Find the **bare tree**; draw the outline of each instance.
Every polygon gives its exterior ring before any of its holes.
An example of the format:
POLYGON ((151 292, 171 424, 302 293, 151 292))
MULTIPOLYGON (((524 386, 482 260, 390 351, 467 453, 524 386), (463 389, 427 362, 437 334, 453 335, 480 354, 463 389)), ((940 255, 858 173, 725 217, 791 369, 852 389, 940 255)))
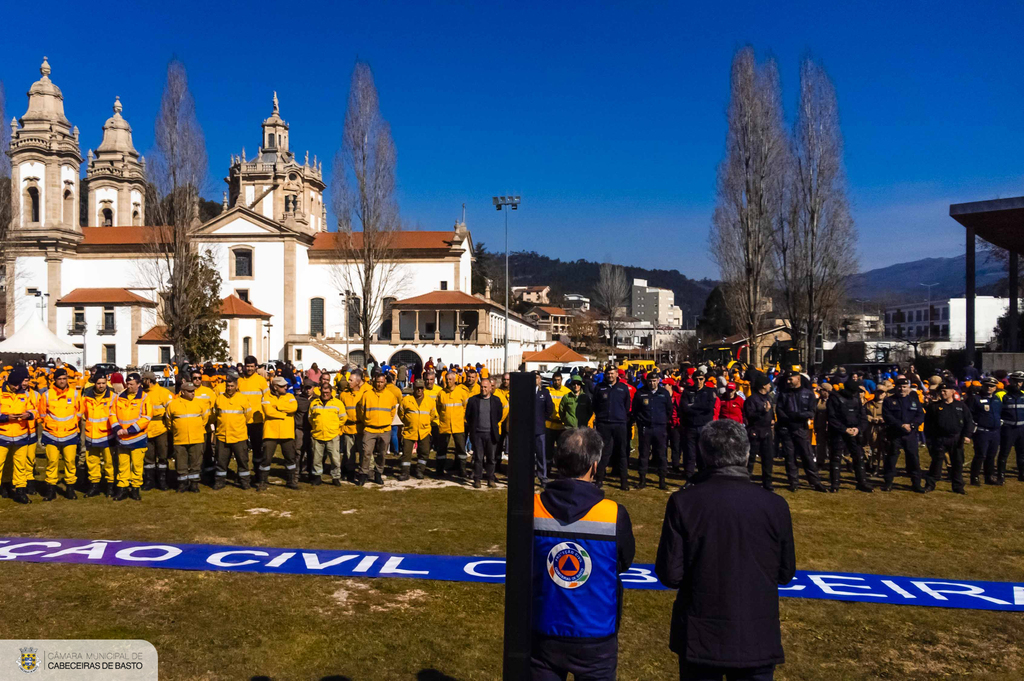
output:
POLYGON ((155 146, 148 165, 150 194, 147 206, 147 217, 151 217, 156 226, 151 229, 149 247, 157 265, 151 268, 149 276, 162 300, 161 316, 178 361, 225 357, 227 348, 221 335, 225 323, 220 319, 219 278, 212 254, 200 252, 193 236, 200 225, 199 208, 200 192, 205 184, 208 166, 204 135, 196 116, 194 98, 189 90, 186 69, 180 61, 172 61, 168 66, 166 82, 155 126, 155 146))
POLYGON ((613 355, 616 345, 616 336, 617 324, 621 317, 621 309, 625 307, 630 297, 630 288, 623 267, 602 262, 599 269, 599 278, 593 293, 594 297, 593 305, 603 316, 609 331, 610 345, 613 355))
MULTIPOLYGON (((5 106, 6 105, 4 84, 0 80, 0 267, 5 269, 6 261, 5 257, 7 240, 16 213, 14 203, 16 195, 12 183, 12 168, 8 154, 11 140, 11 130, 7 123, 5 106)), ((4 277, 0 275, 0 282, 4 281, 4 277)))
POLYGON ((795 327, 798 318, 802 324, 802 337, 807 364, 814 365, 814 342, 821 323, 837 318, 845 296, 847 278, 858 271, 856 252, 856 233, 847 198, 838 105, 834 85, 820 64, 809 58, 802 62, 800 76, 800 100, 792 140, 792 185, 788 240, 795 260, 792 264, 793 276, 787 285, 793 298, 792 321, 795 327))
POLYGON ((738 50, 733 60, 725 158, 718 168, 718 194, 709 241, 711 253, 719 267, 727 302, 737 324, 748 336, 747 361, 751 361, 751 348, 760 329, 767 307, 770 278, 772 233, 782 211, 787 149, 782 113, 781 92, 777 67, 772 58, 758 66, 752 47, 738 50))
POLYGON ((365 361, 369 362, 371 338, 382 322, 391 298, 396 297, 401 288, 401 268, 393 253, 400 224, 396 193, 396 150, 388 124, 381 115, 378 94, 369 65, 359 61, 353 70, 344 125, 343 142, 334 159, 334 180, 332 184, 332 203, 338 222, 335 261, 331 276, 339 290, 356 297, 358 303, 350 305, 349 311, 357 314, 365 361))

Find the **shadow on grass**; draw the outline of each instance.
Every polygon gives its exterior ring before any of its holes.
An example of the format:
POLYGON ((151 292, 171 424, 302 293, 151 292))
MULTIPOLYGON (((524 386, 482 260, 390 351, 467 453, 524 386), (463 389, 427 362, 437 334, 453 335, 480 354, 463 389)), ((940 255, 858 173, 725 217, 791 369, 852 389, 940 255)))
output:
MULTIPOLYGON (((424 669, 418 672, 416 676, 416 681, 459 681, 455 678, 444 673, 432 668, 430 669, 424 669)), ((320 681, 353 681, 351 677, 340 675, 330 675, 321 678, 320 681)), ((260 675, 251 677, 250 681, 273 681, 272 677, 260 675)))

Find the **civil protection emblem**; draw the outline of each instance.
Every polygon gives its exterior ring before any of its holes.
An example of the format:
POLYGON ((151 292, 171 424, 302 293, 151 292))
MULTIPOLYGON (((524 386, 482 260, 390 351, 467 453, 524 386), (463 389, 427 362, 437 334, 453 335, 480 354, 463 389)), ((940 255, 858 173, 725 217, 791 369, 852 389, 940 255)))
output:
POLYGON ((30 673, 34 672, 39 668, 37 654, 37 649, 30 647, 25 648, 20 648, 19 668, 26 673, 30 673))
POLYGON ((548 575, 557 586, 567 589, 575 589, 584 584, 588 579, 592 570, 592 559, 583 547, 573 542, 564 542, 556 545, 549 551, 546 561, 548 575))

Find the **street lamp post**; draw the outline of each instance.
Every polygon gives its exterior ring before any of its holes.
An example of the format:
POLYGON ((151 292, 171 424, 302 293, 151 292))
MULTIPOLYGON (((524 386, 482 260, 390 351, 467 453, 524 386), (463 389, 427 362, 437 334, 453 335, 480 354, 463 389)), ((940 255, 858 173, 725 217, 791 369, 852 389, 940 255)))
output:
MULTIPOLYGON (((508 210, 505 210, 505 287, 504 320, 504 356, 503 373, 509 372, 509 353, 508 349, 509 333, 509 293, 510 289, 509 274, 508 222, 508 210)), ((518 195, 513 196, 496 196, 492 199, 496 210, 500 211, 504 208, 516 211, 522 198, 518 195)))

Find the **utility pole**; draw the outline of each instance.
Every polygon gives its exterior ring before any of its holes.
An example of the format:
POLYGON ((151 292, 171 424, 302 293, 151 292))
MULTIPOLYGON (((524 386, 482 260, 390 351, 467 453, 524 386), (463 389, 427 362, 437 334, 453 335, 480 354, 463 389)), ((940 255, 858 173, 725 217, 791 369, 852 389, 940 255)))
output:
POLYGON ((496 196, 492 198, 493 204, 499 212, 505 207, 505 282, 504 337, 504 356, 503 373, 509 372, 509 295, 510 288, 509 275, 508 219, 508 209, 517 210, 521 199, 519 195, 513 196, 496 196))

